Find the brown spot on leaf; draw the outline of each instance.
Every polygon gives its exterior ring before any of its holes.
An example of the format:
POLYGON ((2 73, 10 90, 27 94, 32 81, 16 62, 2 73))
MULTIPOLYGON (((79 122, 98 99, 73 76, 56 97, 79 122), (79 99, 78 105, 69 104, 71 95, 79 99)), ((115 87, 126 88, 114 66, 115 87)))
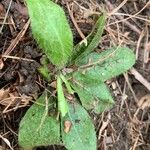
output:
POLYGON ((72 125, 71 121, 67 120, 64 122, 64 131, 65 133, 69 133, 71 129, 72 125))

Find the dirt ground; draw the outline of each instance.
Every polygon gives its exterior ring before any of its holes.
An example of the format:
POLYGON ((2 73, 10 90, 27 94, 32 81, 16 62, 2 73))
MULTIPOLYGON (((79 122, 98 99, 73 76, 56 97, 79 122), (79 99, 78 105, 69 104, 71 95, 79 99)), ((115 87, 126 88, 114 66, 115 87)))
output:
MULTIPOLYGON (((103 36, 98 48, 95 50, 99 52, 115 45, 124 45, 130 47, 136 55, 137 61, 133 68, 123 75, 120 76, 107 82, 112 91, 115 101, 114 107, 110 110, 99 115, 92 113, 90 113, 93 119, 97 133, 97 144, 99 150, 150 150, 150 69, 150 0, 77 0, 58 0, 56 1, 64 8, 74 34, 74 41, 77 43, 89 34, 95 22, 95 16, 104 12, 106 13, 108 17, 103 36)), ((18 150, 20 149, 17 142, 18 135, 18 127, 21 119, 34 100, 40 95, 48 83, 42 79, 37 70, 40 65, 41 52, 33 38, 31 33, 27 9, 25 6, 24 0, 0 0, 0 150, 10 149, 18 150)), ((53 146, 45 148, 36 148, 39 150, 47 150, 64 149, 57 146, 53 146)))

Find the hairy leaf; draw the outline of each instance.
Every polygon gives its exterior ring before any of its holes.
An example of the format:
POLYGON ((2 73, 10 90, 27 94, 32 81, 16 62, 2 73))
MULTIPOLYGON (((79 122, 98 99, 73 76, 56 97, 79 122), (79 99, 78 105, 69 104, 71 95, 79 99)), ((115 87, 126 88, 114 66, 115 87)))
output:
POLYGON ((53 2, 49 0, 26 0, 27 5, 31 22, 32 31, 34 36, 34 37, 42 49, 44 53, 45 53, 52 63, 60 68, 64 67, 72 53, 73 45, 73 38, 71 30, 68 24, 66 19, 65 14, 62 8, 53 2))
POLYGON ((49 80, 51 79, 49 70, 47 66, 41 66, 38 70, 47 81, 51 81, 49 80))
POLYGON ((61 74, 60 76, 63 82, 64 82, 68 92, 70 93, 68 94, 74 94, 74 93, 73 89, 72 89, 70 84, 66 78, 66 77, 61 74))
POLYGON ((65 98, 63 90, 62 83, 60 76, 58 76, 57 79, 57 90, 58 104, 58 110, 61 114, 63 118, 64 117, 68 111, 68 107, 67 102, 65 98))
POLYGON ((84 80, 84 83, 89 83, 93 84, 99 82, 99 81, 104 82, 107 80, 112 78, 123 73, 129 69, 134 65, 135 61, 135 57, 134 53, 130 49, 123 47, 119 47, 117 48, 113 48, 105 51, 99 54, 94 52, 95 53, 92 53, 86 57, 80 60, 76 65, 79 66, 79 70, 73 73, 73 78, 77 79, 78 78, 82 79, 83 82, 84 80))
POLYGON ((81 81, 83 80, 79 78, 75 80, 72 85, 75 90, 77 93, 83 106, 87 109, 90 110, 94 110, 94 112, 99 113, 100 113, 106 110, 111 107, 114 103, 113 99, 109 90, 105 84, 106 83, 100 83, 100 82, 96 84, 91 85, 85 84, 81 81))
POLYGON ((43 65, 39 67, 38 70, 44 78, 48 81, 50 81, 51 77, 50 75, 50 71, 48 67, 49 61, 49 60, 46 55, 43 55, 41 59, 40 58, 40 63, 43 65))
POLYGON ((73 104, 69 104, 69 113, 61 120, 62 128, 62 139, 65 146, 68 150, 96 150, 96 135, 93 124, 90 117, 84 108, 80 105, 76 103, 71 103, 73 104))
MULTIPOLYGON (((57 121, 55 116, 50 116, 47 114, 46 114, 42 124, 41 123, 45 113, 45 100, 47 97, 46 93, 44 93, 36 102, 36 103, 31 106, 25 115, 20 124, 19 131, 19 145, 24 148, 31 148, 39 146, 45 146, 53 144, 60 144, 60 125, 59 121, 57 121)), ((49 111, 52 110, 54 110, 52 103, 50 103, 48 107, 49 111)), ((49 98, 48 100, 52 102, 49 98)))
POLYGON ((104 28, 106 18, 105 15, 101 15, 103 16, 100 16, 98 20, 95 25, 95 26, 92 31, 87 37, 87 45, 84 45, 86 44, 82 41, 78 44, 76 45, 74 49, 74 53, 72 57, 72 62, 80 60, 82 58, 94 50, 98 45, 100 41, 104 28))

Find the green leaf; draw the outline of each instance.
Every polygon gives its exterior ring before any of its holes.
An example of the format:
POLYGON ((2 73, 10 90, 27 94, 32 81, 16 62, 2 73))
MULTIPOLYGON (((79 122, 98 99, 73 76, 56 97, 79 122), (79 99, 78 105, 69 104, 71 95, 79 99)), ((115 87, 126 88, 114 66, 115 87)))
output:
POLYGON ((45 79, 48 81, 50 81, 51 78, 49 68, 48 69, 49 59, 45 56, 47 55, 43 55, 41 59, 40 60, 41 65, 42 64, 38 69, 38 70, 44 78, 45 79))
POLYGON ((53 2, 49 0, 26 0, 27 5, 31 22, 31 24, 33 35, 36 40, 44 52, 53 64, 60 68, 64 67, 72 53, 73 45, 73 38, 71 30, 69 26, 64 12, 62 8, 53 2))
POLYGON ((58 76, 57 79, 57 90, 58 104, 58 110, 61 114, 63 118, 64 117, 68 111, 68 107, 67 102, 65 98, 63 90, 62 83, 60 76, 58 76))
MULTIPOLYGON (((53 144, 60 144, 60 125, 59 121, 56 120, 56 116, 54 116, 50 114, 51 116, 47 115, 49 114, 45 114, 45 110, 46 106, 45 105, 45 100, 47 97, 46 93, 44 93, 36 102, 36 103, 31 106, 23 118, 20 124, 19 131, 19 138, 18 136, 19 145, 24 148, 31 148, 39 146, 45 146, 53 144), (44 115, 44 113, 45 115, 45 118, 44 115), (44 118, 44 121, 43 118, 43 116, 44 118), (43 122, 41 121, 43 120, 43 122)), ((52 101, 51 99, 47 99, 51 102, 48 106, 49 111, 50 111, 54 110, 53 106, 52 101)))
POLYGON ((69 104, 69 112, 64 118, 63 117, 61 121, 62 127, 62 139, 65 146, 68 150, 96 150, 96 134, 94 128, 94 126, 92 122, 90 117, 84 108, 80 105, 76 103, 71 103, 73 104, 69 104), (67 128, 71 128, 66 131, 67 126, 66 128, 65 124, 68 122, 70 122, 70 127, 67 128))
POLYGON ((74 53, 72 57, 72 62, 80 60, 82 58, 94 50, 98 45, 100 41, 104 28, 106 19, 105 15, 101 15, 103 16, 100 16, 95 25, 95 26, 92 31, 87 37, 87 45, 85 45, 85 44, 82 40, 81 43, 77 44, 74 49, 74 53))
POLYGON ((94 82, 96 85, 98 81, 104 82, 106 82, 105 81, 123 73, 132 67, 135 63, 135 56, 133 52, 129 49, 125 47, 118 47, 116 48, 112 48, 103 52, 99 54, 94 52, 95 53, 92 53, 86 57, 80 60, 76 65, 79 66, 79 70, 73 73, 73 78, 76 79, 81 78, 84 83, 88 83, 89 85, 90 81, 93 86, 94 82))
POLYGON ((49 70, 47 66, 41 66, 38 70, 47 81, 51 81, 49 80, 51 79, 49 70))
POLYGON ((82 80, 81 82, 79 81, 83 79, 76 79, 76 83, 75 81, 72 85, 74 89, 77 93, 83 106, 87 109, 89 110, 93 110, 96 113, 100 113, 104 111, 113 106, 114 102, 110 92, 105 83, 97 83, 97 86, 96 84, 90 85, 82 83, 82 80))
POLYGON ((74 92, 71 86, 70 85, 70 84, 66 78, 64 78, 66 77, 61 74, 60 76, 63 82, 64 82, 67 89, 69 93, 70 94, 74 94, 74 92))

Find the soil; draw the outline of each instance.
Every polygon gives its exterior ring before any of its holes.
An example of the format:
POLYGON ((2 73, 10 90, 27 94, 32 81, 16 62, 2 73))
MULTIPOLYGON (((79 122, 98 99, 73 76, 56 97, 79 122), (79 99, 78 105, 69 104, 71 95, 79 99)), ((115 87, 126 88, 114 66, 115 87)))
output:
MULTIPOLYGON (((107 82, 112 91, 115 101, 114 107, 110 110, 99 115, 97 115, 91 112, 90 113, 94 121, 97 134, 97 144, 99 150, 150 150, 150 110, 148 106, 150 106, 150 92, 148 89, 150 78, 150 1, 146 0, 129 0, 121 6, 120 4, 126 1, 116 0, 88 0, 84 1, 80 0, 59 0, 56 2, 63 7, 65 11, 73 32, 75 44, 82 40, 81 32, 85 37, 89 34, 95 22, 97 14, 101 14, 103 12, 107 12, 108 17, 103 36, 99 46, 95 51, 99 52, 115 45, 120 45, 127 46, 133 49, 137 57, 137 61, 134 67, 143 77, 148 86, 146 87, 141 78, 137 80, 135 75, 129 71, 125 74, 118 77, 107 82), (74 26, 72 18, 70 16, 72 13, 81 33, 76 30, 78 29, 74 26), (67 8, 67 3, 72 12, 70 14, 67 8)), ((28 18, 29 18, 27 9, 23 0, 10 0, 0 0, 0 23, 1 27, 0 40, 0 116, 0 150, 9 149, 8 145, 1 136, 8 140, 14 150, 20 150, 17 140, 17 138, 19 123, 25 113, 32 103, 42 92, 48 83, 41 77, 38 71, 37 71, 40 65, 40 60, 42 53, 32 36, 31 29, 27 26, 28 18), (24 34, 22 31, 23 29, 27 31, 24 34), (7 15, 7 11, 10 5, 10 9, 7 15), (6 15, 8 17, 4 23, 6 15), (21 31, 22 36, 19 35, 21 31)), ((37 148, 37 150, 48 150, 63 149, 62 147, 54 146, 43 148, 37 148)))

